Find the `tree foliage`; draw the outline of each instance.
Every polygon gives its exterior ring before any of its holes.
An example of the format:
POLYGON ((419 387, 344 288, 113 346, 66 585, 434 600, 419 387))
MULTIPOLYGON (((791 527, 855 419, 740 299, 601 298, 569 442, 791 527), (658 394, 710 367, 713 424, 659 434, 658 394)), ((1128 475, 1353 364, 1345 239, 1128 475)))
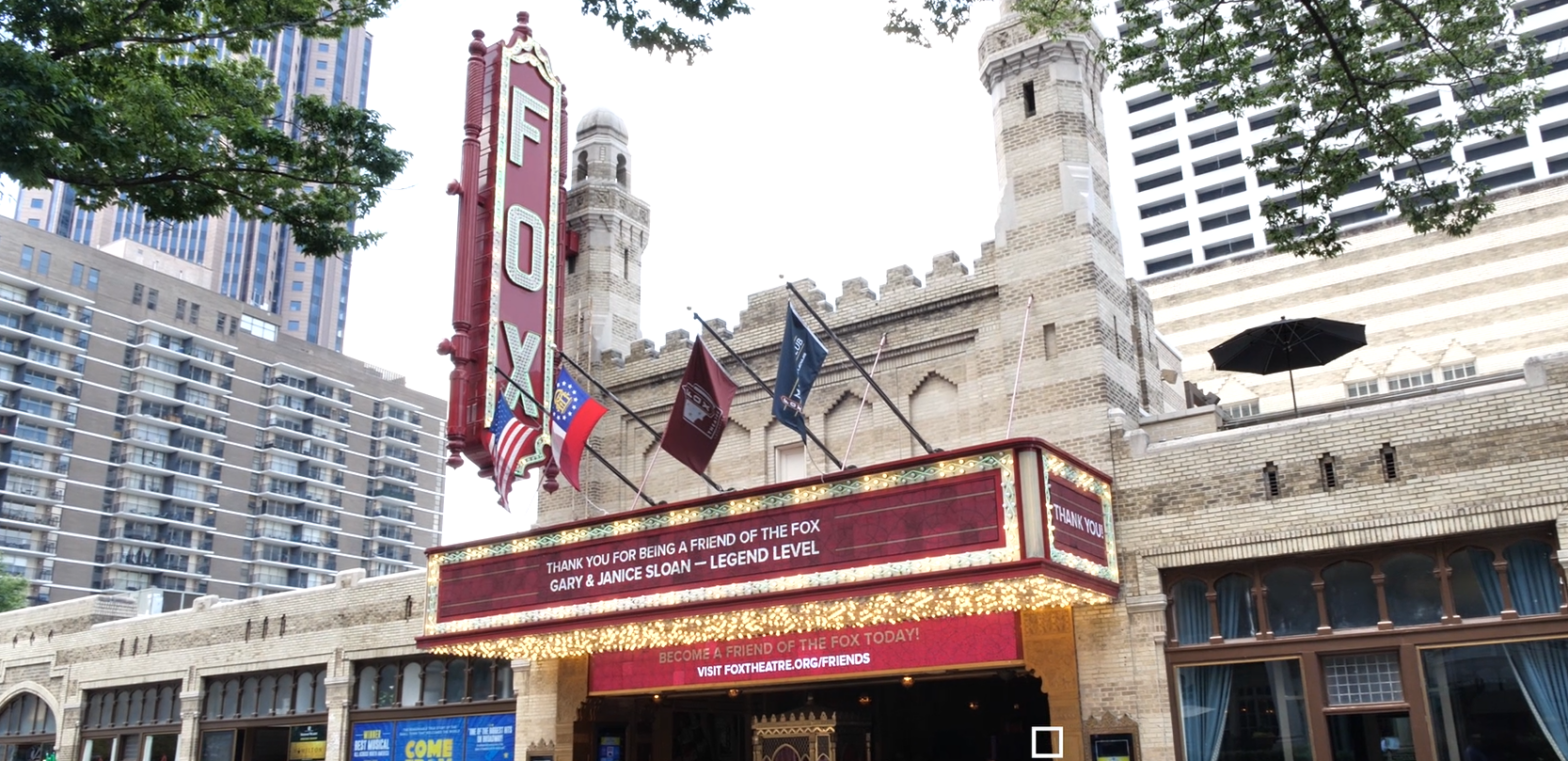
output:
POLYGON ((15 610, 28 606, 28 600, 29 582, 23 577, 6 573, 0 573, 0 612, 15 610))
MULTIPOLYGON (((1377 186, 1385 210, 1396 212, 1417 232, 1467 233, 1492 210, 1479 164, 1465 160, 1459 146, 1483 137, 1504 138, 1519 134, 1540 106, 1539 80, 1547 71, 1539 43, 1519 33, 1522 16, 1503 0, 1122 0, 1119 34, 1101 46, 1100 59, 1118 74, 1123 89, 1152 84, 1164 93, 1196 99, 1198 112, 1226 112, 1236 117, 1272 109, 1272 131, 1248 159, 1261 184, 1274 190, 1263 207, 1269 244, 1297 254, 1332 257, 1345 249, 1336 220, 1343 196, 1377 186), (1435 88, 1449 92, 1451 107, 1431 109, 1418 96, 1435 88)), ((892 0, 885 31, 924 46, 937 37, 953 38, 970 19, 975 0, 892 0)), ((1093 0, 1014 0, 1030 29, 1060 34, 1090 34, 1091 19, 1112 14, 1093 0)), ((633 44, 689 56, 709 46, 680 48, 678 38, 633 31, 635 24, 622 30, 633 44)), ((707 24, 745 8, 706 15, 691 13, 726 3, 657 0, 707 24)), ((635 0, 620 0, 622 19, 650 18, 635 0)), ((587 0, 585 8, 613 1, 587 0)))
POLYGON ((78 205, 94 210, 111 203, 139 203, 149 218, 186 221, 221 213, 231 206, 242 216, 290 225, 295 243, 312 256, 330 256, 364 247, 380 236, 349 230, 350 224, 378 202, 381 191, 405 165, 407 155, 386 145, 389 129, 375 113, 313 97, 300 98, 289 122, 275 116, 280 91, 264 60, 248 55, 254 42, 269 40, 289 26, 310 37, 335 38, 345 29, 382 15, 394 0, 0 0, 0 170, 29 187, 43 187, 55 179, 74 186, 78 205))
POLYGON ((1176 0, 1166 5, 1134 0, 1125 5, 1123 35, 1105 47, 1107 59, 1120 71, 1124 88, 1149 83, 1172 95, 1194 97, 1200 110, 1213 108, 1236 115, 1262 108, 1275 108, 1273 131, 1248 159, 1262 185, 1274 187, 1272 199, 1264 204, 1268 242, 1282 251, 1332 257, 1345 248, 1334 219, 1343 195, 1373 185, 1382 191, 1384 209, 1397 212, 1415 231, 1466 235, 1491 209, 1479 164, 1463 160, 1449 167, 1456 147, 1479 136, 1502 138, 1519 134, 1540 105, 1539 79, 1546 71, 1540 44, 1519 34, 1519 20, 1509 3, 1485 0, 1176 0), (1453 108, 1433 108, 1419 97, 1436 88, 1450 92, 1453 108))

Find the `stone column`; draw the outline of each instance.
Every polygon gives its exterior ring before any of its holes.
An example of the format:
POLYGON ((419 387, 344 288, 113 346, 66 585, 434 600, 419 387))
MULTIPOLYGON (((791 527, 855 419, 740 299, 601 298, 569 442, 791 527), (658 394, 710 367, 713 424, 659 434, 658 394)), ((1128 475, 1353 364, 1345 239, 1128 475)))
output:
MULTIPOLYGON (((83 712, 82 701, 83 693, 79 691, 73 696, 76 701, 63 703, 57 723, 57 732, 56 757, 57 761, 75 761, 79 756, 81 744, 80 739, 80 728, 83 712)), ((184 761, 183 757, 176 761, 184 761)))
POLYGON ((349 721, 349 710, 352 700, 352 676, 327 676, 320 687, 326 691, 327 720, 325 761, 344 761, 347 757, 347 751, 350 746, 349 738, 351 729, 349 721))
POLYGON ((572 761, 574 749, 574 730, 579 710, 588 697, 588 655, 557 660, 555 727, 556 749, 555 761, 572 761))
POLYGON ((558 660, 531 661, 522 659, 512 661, 514 690, 516 701, 515 760, 528 761, 530 756, 556 755, 556 679, 558 660))
POLYGON ((198 682, 195 690, 182 690, 178 696, 180 708, 180 734, 176 752, 176 761, 195 761, 200 758, 200 721, 202 705, 202 693, 198 682))
POLYGON ((1069 758, 1086 758, 1088 750, 1082 724, 1083 711, 1079 685, 1078 663, 1072 609, 1064 607, 1022 611, 1020 615, 1024 662, 1029 671, 1042 680, 1042 692, 1048 695, 1052 722, 1062 727, 1062 747, 1056 750, 1069 758))

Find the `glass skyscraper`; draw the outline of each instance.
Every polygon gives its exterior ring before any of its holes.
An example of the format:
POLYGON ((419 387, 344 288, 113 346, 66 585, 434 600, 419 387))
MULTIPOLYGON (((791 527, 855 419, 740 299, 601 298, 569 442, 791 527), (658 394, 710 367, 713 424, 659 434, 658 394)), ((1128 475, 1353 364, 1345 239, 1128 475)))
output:
MULTIPOLYGON (((21 191, 15 216, 21 222, 122 256, 140 246, 172 255, 207 272, 205 287, 278 315, 284 333, 336 350, 342 349, 352 255, 326 260, 300 255, 286 226, 243 219, 234 211, 194 221, 177 223, 147 219, 139 205, 114 206, 94 212, 76 208, 74 190, 61 182, 51 187, 21 191)), ((344 31, 337 39, 311 38, 289 28, 273 39, 254 43, 249 54, 267 61, 283 93, 274 114, 283 123, 289 123, 298 100, 314 94, 335 103, 348 102, 363 108, 366 104, 373 37, 361 28, 344 31)))

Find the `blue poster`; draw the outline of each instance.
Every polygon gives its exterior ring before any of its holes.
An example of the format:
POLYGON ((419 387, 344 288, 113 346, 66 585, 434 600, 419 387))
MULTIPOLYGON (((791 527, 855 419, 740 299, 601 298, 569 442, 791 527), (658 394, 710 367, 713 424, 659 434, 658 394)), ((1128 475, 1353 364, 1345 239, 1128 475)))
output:
POLYGON ((514 746, 515 714, 468 716, 466 734, 465 761, 512 761, 514 746))
POLYGON ((393 727, 392 722, 360 722, 353 725, 351 737, 350 761, 392 761, 393 727))
POLYGON ((447 718, 397 722, 395 742, 396 756, 395 761, 463 761, 464 737, 464 718, 447 718))

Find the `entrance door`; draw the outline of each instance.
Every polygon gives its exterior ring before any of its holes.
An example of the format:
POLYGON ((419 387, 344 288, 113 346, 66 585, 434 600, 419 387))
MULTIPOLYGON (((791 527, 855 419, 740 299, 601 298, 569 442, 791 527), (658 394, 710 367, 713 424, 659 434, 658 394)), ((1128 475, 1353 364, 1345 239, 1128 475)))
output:
POLYGON ((1416 757, 1413 745, 1411 725, 1407 711, 1376 713, 1334 714, 1328 717, 1330 741, 1333 761, 1414 761, 1416 757))

